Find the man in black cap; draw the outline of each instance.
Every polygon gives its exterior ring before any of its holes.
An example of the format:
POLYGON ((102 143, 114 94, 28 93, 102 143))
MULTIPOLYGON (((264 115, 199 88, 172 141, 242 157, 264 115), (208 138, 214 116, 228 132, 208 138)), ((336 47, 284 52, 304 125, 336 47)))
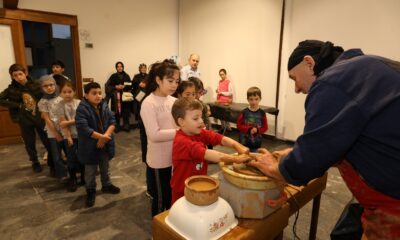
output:
POLYGON ((345 182, 355 197, 364 208, 364 213, 362 218, 364 237, 371 239, 400 239, 400 84, 400 63, 379 56, 364 55, 360 49, 353 49, 345 51, 329 42, 324 42, 313 40, 307 40, 300 43, 290 56, 288 63, 289 77, 295 81, 295 92, 308 94, 305 104, 306 115, 304 132, 296 141, 292 151, 286 150, 278 162, 266 149, 253 165, 269 176, 296 185, 306 185, 310 180, 322 176, 331 166, 337 166, 345 182))

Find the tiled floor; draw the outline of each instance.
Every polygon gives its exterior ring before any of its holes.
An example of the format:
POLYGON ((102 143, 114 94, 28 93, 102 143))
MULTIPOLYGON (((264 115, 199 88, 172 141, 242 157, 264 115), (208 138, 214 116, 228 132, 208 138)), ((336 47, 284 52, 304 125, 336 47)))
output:
MULTIPOLYGON (((98 190, 95 206, 87 210, 84 205, 86 191, 81 186, 76 193, 66 192, 65 185, 60 184, 57 180, 48 176, 48 169, 43 161, 44 171, 38 174, 33 173, 24 148, 22 144, 0 147, 0 239, 126 239, 151 239, 151 232, 150 201, 145 194, 145 184, 144 165, 141 160, 141 155, 138 130, 134 130, 129 133, 123 132, 117 134, 117 156, 110 162, 112 182, 121 188, 121 193, 117 195, 103 194, 98 190)), ((329 234, 344 206, 351 196, 336 169, 330 169, 327 189, 322 196, 318 230, 317 235, 319 239, 329 239, 329 234)), ((307 239, 311 210, 311 203, 301 210, 297 226, 297 233, 301 239, 307 239)), ((290 145, 284 142, 268 139, 265 142, 266 147, 271 150, 282 148, 290 145)), ((293 239, 292 228, 293 217, 284 234, 284 239, 293 239)), ((210 168, 210 173, 218 172, 218 165, 212 164, 210 168)), ((227 133, 235 139, 238 133, 227 133)), ((227 149, 219 147, 220 150, 227 151, 227 149)), ((98 189, 101 187, 98 180, 98 189)))

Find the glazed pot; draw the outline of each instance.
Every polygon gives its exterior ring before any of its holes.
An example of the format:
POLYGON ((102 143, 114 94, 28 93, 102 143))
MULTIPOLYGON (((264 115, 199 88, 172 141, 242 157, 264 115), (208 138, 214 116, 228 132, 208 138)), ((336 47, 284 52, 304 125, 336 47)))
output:
POLYGON ((196 175, 186 179, 185 182, 184 196, 189 202, 196 205, 203 206, 210 205, 218 200, 219 192, 219 181, 211 177, 203 175, 196 175))

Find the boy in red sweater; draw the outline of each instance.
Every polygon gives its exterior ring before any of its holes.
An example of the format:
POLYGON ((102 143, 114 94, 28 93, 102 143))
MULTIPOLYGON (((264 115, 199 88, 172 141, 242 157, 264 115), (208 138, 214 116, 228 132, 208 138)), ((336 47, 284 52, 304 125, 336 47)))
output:
POLYGON ((177 132, 174 140, 172 154, 172 161, 173 169, 171 181, 172 198, 171 202, 172 204, 177 200, 184 195, 184 181, 189 177, 196 175, 207 175, 208 166, 207 161, 216 162, 222 161, 232 163, 234 162, 239 163, 245 162, 250 160, 249 149, 236 141, 232 139, 204 128, 204 123, 202 119, 202 113, 203 105, 197 100, 188 100, 183 98, 175 101, 172 108, 171 112, 176 123, 181 128, 177 132), (210 149, 207 149, 207 145, 221 145, 233 148, 237 151, 239 155, 233 155, 227 154, 210 149))

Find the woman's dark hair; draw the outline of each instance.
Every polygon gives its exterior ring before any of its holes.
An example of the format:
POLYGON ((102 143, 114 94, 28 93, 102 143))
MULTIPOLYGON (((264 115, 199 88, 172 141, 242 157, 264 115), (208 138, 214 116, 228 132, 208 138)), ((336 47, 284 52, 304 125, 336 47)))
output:
POLYGON ((178 97, 181 96, 184 91, 189 87, 194 87, 196 90, 196 87, 194 83, 190 81, 184 81, 180 82, 180 83, 177 88, 176 93, 178 97))
POLYGON ((123 69, 124 69, 124 64, 120 61, 119 61, 115 63, 115 69, 117 69, 118 65, 121 64, 123 69))
POLYGON ((167 59, 162 62, 157 62, 153 64, 150 66, 150 70, 147 77, 147 82, 145 90, 146 94, 151 94, 149 93, 153 92, 159 87, 157 82, 156 81, 156 77, 158 77, 162 80, 165 77, 172 77, 177 70, 179 73, 179 67, 168 59, 167 59))
POLYGON ((224 72, 225 75, 227 73, 225 69, 224 70, 223 68, 219 70, 219 74, 221 71, 224 72))
POLYGON ((101 89, 101 87, 99 83, 95 82, 91 82, 87 84, 84 87, 84 93, 87 94, 89 93, 91 89, 101 89))
POLYGON ((26 69, 23 66, 19 64, 12 64, 9 68, 9 74, 12 75, 12 73, 17 71, 21 71, 25 73, 26 73, 26 69))

